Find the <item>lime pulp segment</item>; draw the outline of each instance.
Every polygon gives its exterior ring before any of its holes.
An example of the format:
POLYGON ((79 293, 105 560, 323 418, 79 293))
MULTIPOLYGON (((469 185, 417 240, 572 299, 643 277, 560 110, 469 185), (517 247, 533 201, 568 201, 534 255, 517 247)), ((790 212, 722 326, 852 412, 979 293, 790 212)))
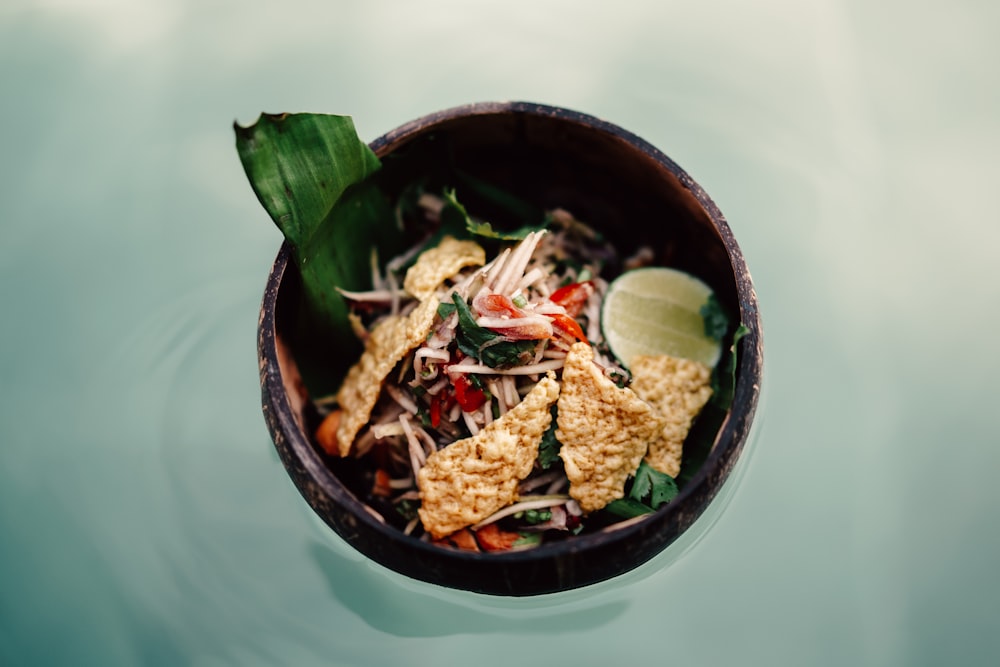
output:
POLYGON ((712 367, 717 362, 721 352, 719 342, 705 334, 703 318, 700 311, 713 292, 707 285, 693 276, 680 271, 663 267, 650 267, 625 273, 610 284, 602 310, 602 329, 611 351, 628 367, 637 355, 667 355, 695 360, 712 367))

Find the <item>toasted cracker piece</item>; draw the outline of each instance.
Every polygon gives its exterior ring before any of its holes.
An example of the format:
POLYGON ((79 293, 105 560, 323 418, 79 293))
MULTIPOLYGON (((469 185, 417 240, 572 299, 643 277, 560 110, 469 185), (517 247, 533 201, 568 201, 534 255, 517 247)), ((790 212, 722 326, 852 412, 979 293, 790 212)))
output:
POLYGON ((374 327, 365 343, 365 349, 360 358, 350 370, 337 394, 336 399, 343 412, 336 434, 340 456, 347 456, 357 434, 368 421, 381 391, 382 383, 399 361, 426 338, 432 327, 438 304, 436 297, 420 303, 408 316, 390 316, 374 327))
POLYGON ((450 236, 445 236, 437 246, 422 252, 413 266, 408 270, 404 279, 404 289, 410 294, 421 301, 432 295, 443 282, 459 273, 464 268, 470 266, 482 266, 485 262, 485 251, 480 245, 472 241, 460 241, 450 236))
POLYGON ((519 404, 475 435, 455 442, 431 454, 417 476, 421 505, 418 511, 424 528, 436 539, 478 522, 518 499, 518 483, 530 474, 538 453, 539 443, 551 423, 551 407, 558 398, 560 386, 551 371, 524 398, 519 404))
POLYGON ((645 461, 658 470, 675 478, 679 474, 684 441, 694 420, 711 396, 710 378, 711 370, 708 366, 696 361, 663 355, 651 356, 638 356, 633 360, 631 368, 633 379, 631 387, 641 398, 653 406, 665 419, 664 427, 656 438, 650 443, 645 461))
POLYGON ((585 512, 591 512, 602 508, 610 502, 623 497, 626 478, 637 469, 647 450, 649 442, 663 426, 663 419, 630 389, 617 387, 593 361, 593 350, 588 344, 580 342, 573 345, 568 353, 563 370, 562 387, 558 401, 556 438, 562 443, 560 452, 570 484, 570 494, 585 512))

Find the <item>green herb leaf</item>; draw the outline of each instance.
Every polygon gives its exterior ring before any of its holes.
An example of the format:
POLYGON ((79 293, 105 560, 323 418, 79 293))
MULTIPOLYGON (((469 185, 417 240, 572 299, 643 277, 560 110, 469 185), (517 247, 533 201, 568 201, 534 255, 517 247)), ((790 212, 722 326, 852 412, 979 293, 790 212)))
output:
POLYGON ((542 534, 539 532, 520 532, 518 538, 513 542, 512 547, 532 547, 541 544, 542 540, 542 534))
POLYGON ((734 334, 731 346, 724 354, 714 369, 711 380, 713 392, 711 402, 727 411, 732 403, 735 386, 735 376, 738 360, 738 345, 740 340, 749 333, 749 329, 741 323, 734 334))
POLYGON ((650 507, 655 510, 661 505, 673 499, 678 494, 678 489, 674 479, 670 476, 657 470, 643 460, 636 471, 629 497, 650 507))
POLYGON ((678 494, 678 488, 674 478, 655 469, 644 460, 642 460, 631 481, 631 486, 626 496, 611 502, 603 509, 612 514, 621 518, 629 518, 653 512, 662 505, 673 499, 678 494))
POLYGON ((552 516, 552 511, 548 509, 532 509, 524 511, 523 518, 525 522, 532 525, 536 525, 551 520, 552 516))
POLYGON ((512 194, 509 190, 498 187, 486 181, 481 180, 462 170, 456 170, 455 175, 465 191, 470 191, 487 203, 506 213, 509 218, 518 221, 528 221, 537 220, 542 221, 537 228, 544 228, 546 215, 542 209, 512 194))
POLYGON ((418 516, 418 509, 420 505, 419 501, 405 499, 395 504, 397 512, 406 520, 411 520, 418 516))
POLYGON ((490 222, 477 222, 468 214, 466 208, 458 200, 454 189, 447 189, 442 193, 445 205, 441 213, 442 227, 452 230, 452 234, 458 236, 460 228, 470 234, 490 239, 509 241, 523 240, 530 232, 544 228, 544 225, 538 226, 524 226, 510 232, 503 232, 495 230, 490 222))
POLYGON ((648 506, 630 497, 620 499, 616 499, 602 509, 614 515, 625 519, 651 513, 653 510, 648 506))
POLYGON ((561 447, 561 442, 557 439, 556 434, 557 425, 556 421, 557 413, 557 406, 553 405, 550 411, 552 416, 552 420, 550 425, 543 435, 539 445, 537 460, 542 469, 547 469, 560 460, 559 454, 561 447))
POLYGON ((472 219, 463 204, 458 201, 454 189, 444 189, 442 193, 444 204, 440 214, 441 226, 441 235, 446 233, 461 238, 465 237, 473 224, 472 219))
POLYGON ((717 341, 721 341, 728 330, 729 326, 729 318, 724 308, 713 292, 709 297, 705 304, 701 307, 700 312, 704 322, 704 331, 705 335, 712 338, 717 341))
POLYGON ((544 226, 523 226, 510 232, 502 232, 494 230, 490 222, 485 222, 478 223, 474 221, 470 220, 467 230, 474 235, 486 238, 508 241, 513 241, 522 240, 530 233, 544 228, 544 226))
POLYGON ((456 304, 447 302, 443 302, 439 304, 437 311, 438 316, 443 320, 448 318, 452 313, 456 312, 456 304))

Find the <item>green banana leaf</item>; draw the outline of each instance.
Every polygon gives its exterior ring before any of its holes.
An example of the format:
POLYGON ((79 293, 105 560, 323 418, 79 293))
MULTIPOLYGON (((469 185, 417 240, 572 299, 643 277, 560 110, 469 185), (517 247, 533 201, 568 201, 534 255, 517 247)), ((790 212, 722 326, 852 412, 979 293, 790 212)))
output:
POLYGON ((298 306, 295 347, 298 364, 309 392, 316 397, 333 393, 347 369, 360 353, 361 345, 349 326, 347 302, 336 289, 362 290, 371 288, 371 255, 376 246, 383 260, 404 248, 404 241, 395 225, 391 204, 375 178, 381 167, 379 159, 357 135, 351 116, 305 114, 262 114, 251 127, 235 126, 237 152, 254 192, 291 247, 302 285, 302 301, 298 306))

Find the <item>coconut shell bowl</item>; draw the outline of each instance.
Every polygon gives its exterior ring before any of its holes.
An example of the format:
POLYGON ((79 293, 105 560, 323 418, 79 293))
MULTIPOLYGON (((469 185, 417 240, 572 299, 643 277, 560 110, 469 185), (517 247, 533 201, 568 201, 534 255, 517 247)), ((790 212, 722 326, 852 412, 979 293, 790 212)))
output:
POLYGON ((722 489, 748 441, 760 394, 763 364, 763 349, 757 299, 745 259, 728 223, 706 192, 663 152, 628 131, 589 115, 561 108, 521 102, 471 104, 434 113, 407 123, 371 142, 370 148, 383 160, 428 143, 450 146, 449 158, 460 168, 541 207, 567 209, 593 226, 626 255, 641 244, 654 249, 658 263, 692 272, 711 286, 721 303, 740 321, 742 337, 731 337, 735 354, 733 397, 728 412, 703 427, 712 429, 695 471, 690 471, 675 498, 644 518, 616 529, 585 534, 523 550, 488 553, 446 548, 406 534, 383 520, 363 502, 349 462, 327 455, 312 437, 318 417, 300 379, 293 334, 294 310, 302 286, 287 243, 280 248, 267 280, 259 319, 258 344, 263 415, 283 466, 310 508, 347 544, 384 567, 411 578, 452 589, 499 596, 534 596, 581 588, 625 574, 655 557, 692 526, 722 489))

